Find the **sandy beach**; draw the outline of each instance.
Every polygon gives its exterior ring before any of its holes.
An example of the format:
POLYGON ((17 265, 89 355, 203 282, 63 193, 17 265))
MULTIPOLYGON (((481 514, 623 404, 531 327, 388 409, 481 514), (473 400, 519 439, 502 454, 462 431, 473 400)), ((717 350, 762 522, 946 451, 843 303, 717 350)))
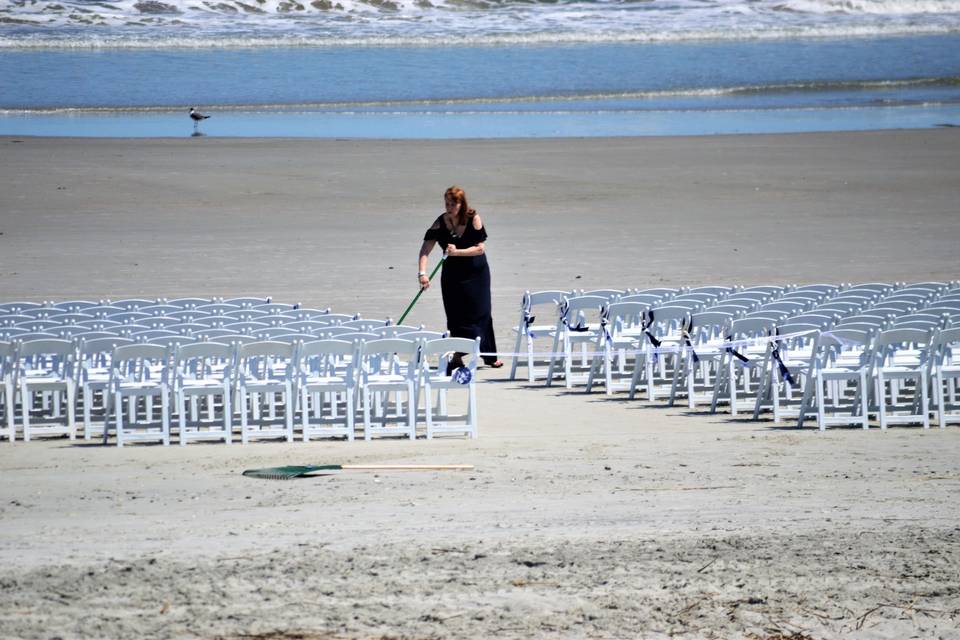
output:
MULTIPOLYGON (((784 425, 509 381, 505 369, 479 371, 480 439, 109 448, 61 439, 0 445, 0 636, 14 638, 631 638, 960 638, 960 429, 795 429, 784 425), (468 463, 474 472, 345 473, 290 482, 257 481, 239 475, 246 468, 286 464, 355 462, 468 463)), ((416 255, 425 227, 440 213, 444 188, 459 183, 486 220, 498 343, 507 352, 524 289, 834 282, 953 280, 960 278, 960 130, 944 129, 863 133, 505 141, 179 140, 0 138, 0 300, 257 295, 371 317, 398 317, 416 291, 416 255)), ((439 290, 426 294, 407 321, 443 328, 439 290)))

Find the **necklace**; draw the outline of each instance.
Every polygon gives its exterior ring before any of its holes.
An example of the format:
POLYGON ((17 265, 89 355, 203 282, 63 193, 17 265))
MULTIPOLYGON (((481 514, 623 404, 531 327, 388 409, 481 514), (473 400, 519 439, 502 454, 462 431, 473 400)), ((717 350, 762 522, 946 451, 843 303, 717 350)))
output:
MULTIPOLYGON (((461 234, 456 231, 457 225, 456 223, 453 223, 449 226, 447 226, 447 229, 450 234, 452 238, 456 239, 460 237, 461 234)), ((467 229, 464 227, 464 231, 467 229)))

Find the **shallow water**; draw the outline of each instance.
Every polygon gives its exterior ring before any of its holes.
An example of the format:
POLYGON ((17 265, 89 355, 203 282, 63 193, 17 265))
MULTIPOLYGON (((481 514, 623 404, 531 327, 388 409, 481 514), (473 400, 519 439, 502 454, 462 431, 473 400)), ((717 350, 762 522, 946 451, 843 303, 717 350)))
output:
POLYGON ((0 0, 0 14, 28 23, 1 27, 0 37, 0 135, 190 135, 193 127, 185 112, 191 104, 214 116, 200 127, 208 135, 261 135, 379 137, 523 137, 829 130, 929 126, 956 122, 960 96, 960 1, 863 0, 839 3, 832 0, 665 2, 516 3, 512 2, 402 3, 388 9, 357 1, 341 10, 291 7, 264 0, 261 14, 235 15, 187 0, 171 0, 170 10, 144 2, 50 4, 0 0), (75 16, 104 11, 103 24, 81 24, 75 16))

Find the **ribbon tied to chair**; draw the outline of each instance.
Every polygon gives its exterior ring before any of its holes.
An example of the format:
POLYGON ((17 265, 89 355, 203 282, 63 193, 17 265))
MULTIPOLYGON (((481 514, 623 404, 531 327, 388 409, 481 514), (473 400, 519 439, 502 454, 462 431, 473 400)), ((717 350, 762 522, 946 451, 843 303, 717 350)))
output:
MULTIPOLYGON (((782 359, 780 352, 781 341, 778 339, 773 341, 773 347, 771 354, 777 365, 781 377, 783 381, 792 386, 796 384, 795 383, 790 373, 789 369, 785 364, 782 359)), ((779 329, 775 329, 775 335, 779 335, 779 329)))
MULTIPOLYGON (((654 311, 649 309, 644 312, 642 320, 642 330, 649 340, 651 344, 655 349, 659 349, 662 343, 662 341, 655 337, 649 329, 649 328, 654 322, 654 311)), ((654 357, 657 358, 657 353, 654 351, 654 357)))
POLYGON ((699 363, 700 359, 693 346, 690 336, 690 332, 693 328, 693 323, 692 316, 688 315, 683 320, 681 324, 681 337, 684 345, 688 348, 693 360, 695 364, 699 363))
POLYGON ((531 328, 535 320, 535 316, 530 314, 529 310, 525 310, 523 318, 523 332, 531 339, 535 339, 535 335, 530 328, 531 328))
MULTIPOLYGON (((751 362, 749 358, 745 356, 732 347, 726 347, 725 351, 738 359, 743 366, 751 366, 751 362)), ((733 335, 728 335, 725 339, 729 342, 733 341, 733 335)))

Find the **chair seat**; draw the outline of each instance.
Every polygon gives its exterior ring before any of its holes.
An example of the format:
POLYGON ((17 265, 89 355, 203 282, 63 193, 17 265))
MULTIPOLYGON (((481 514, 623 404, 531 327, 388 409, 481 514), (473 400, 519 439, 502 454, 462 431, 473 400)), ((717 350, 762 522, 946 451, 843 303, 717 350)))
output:
POLYGON ((121 381, 118 388, 122 391, 126 390, 145 389, 161 389, 167 385, 161 381, 143 380, 145 381, 121 381))
POLYGON ((303 380, 303 384, 307 386, 320 385, 343 385, 347 383, 345 377, 339 376, 309 376, 303 380))
POLYGON ((224 380, 212 379, 188 379, 177 382, 181 388, 187 389, 206 388, 218 388, 224 386, 224 380))
POLYGON ((60 384, 65 383, 66 379, 58 375, 51 375, 36 375, 23 378, 20 380, 24 384, 45 384, 49 383, 60 384))
POLYGON ((393 384, 398 383, 405 384, 407 380, 405 376, 398 374, 370 374, 366 379, 368 384, 393 384))
POLYGON ((910 375, 916 375, 922 372, 922 368, 918 367, 898 366, 891 366, 889 367, 883 367, 879 370, 884 376, 909 374, 910 375))

